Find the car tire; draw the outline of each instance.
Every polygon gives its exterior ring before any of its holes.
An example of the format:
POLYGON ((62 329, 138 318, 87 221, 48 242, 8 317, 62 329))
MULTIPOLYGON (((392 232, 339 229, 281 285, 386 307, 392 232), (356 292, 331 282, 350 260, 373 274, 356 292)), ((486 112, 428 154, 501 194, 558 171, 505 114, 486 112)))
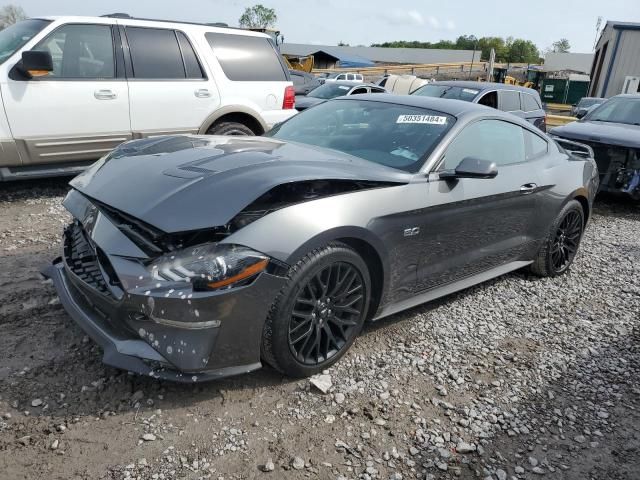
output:
POLYGON ((271 307, 264 327, 261 354, 263 360, 277 370, 291 377, 304 377, 313 375, 333 365, 344 355, 359 334, 366 319, 371 292, 370 276, 366 263, 354 250, 344 244, 336 242, 310 252, 289 269, 286 282, 271 307))
POLYGON ((534 262, 530 267, 531 272, 542 277, 553 277, 567 273, 578 251, 584 228, 584 212, 580 203, 576 200, 570 200, 562 209, 554 221, 540 249, 534 262))
POLYGON ((255 132, 245 125, 237 122, 219 122, 211 126, 207 132, 207 134, 212 135, 221 135, 244 136, 254 136, 255 132))

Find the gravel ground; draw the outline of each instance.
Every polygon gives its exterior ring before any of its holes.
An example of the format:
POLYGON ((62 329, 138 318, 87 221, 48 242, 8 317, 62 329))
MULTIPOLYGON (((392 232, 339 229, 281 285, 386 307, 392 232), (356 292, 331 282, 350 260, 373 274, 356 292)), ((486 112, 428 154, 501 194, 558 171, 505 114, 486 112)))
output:
POLYGON ((63 180, 2 185, 0 191, 0 478, 173 479, 319 478, 324 479, 604 479, 640 479, 640 207, 610 199, 600 200, 571 273, 557 279, 537 279, 521 271, 370 325, 342 361, 323 375, 297 382, 266 369, 248 375, 204 385, 176 385, 133 376, 101 365, 101 352, 64 313, 51 285, 39 278, 38 269, 58 254, 60 229, 69 219, 60 204, 67 188, 63 180))

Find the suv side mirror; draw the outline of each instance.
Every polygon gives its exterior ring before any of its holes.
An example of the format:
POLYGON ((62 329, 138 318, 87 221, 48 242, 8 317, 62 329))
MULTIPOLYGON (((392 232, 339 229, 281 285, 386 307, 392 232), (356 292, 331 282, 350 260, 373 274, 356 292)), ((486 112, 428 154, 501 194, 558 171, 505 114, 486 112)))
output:
POLYGON ((24 51, 22 54, 22 59, 20 68, 29 78, 44 76, 48 75, 53 69, 53 60, 50 52, 46 51, 24 51))
POLYGON ((487 179, 496 177, 498 173, 498 170, 495 162, 493 162, 473 157, 465 157, 455 169, 456 170, 446 170, 439 173, 440 178, 448 179, 469 178, 487 179))
POLYGON ((575 116, 576 116, 577 119, 581 119, 582 118, 586 115, 587 111, 586 109, 581 109, 577 111, 575 116))

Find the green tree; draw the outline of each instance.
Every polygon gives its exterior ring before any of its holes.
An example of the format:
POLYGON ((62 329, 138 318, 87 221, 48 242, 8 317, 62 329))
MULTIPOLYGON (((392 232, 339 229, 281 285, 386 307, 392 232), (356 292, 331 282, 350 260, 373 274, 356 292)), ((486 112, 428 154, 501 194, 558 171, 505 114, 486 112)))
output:
POLYGON ((456 49, 467 50, 472 50, 475 48, 477 48, 478 40, 474 35, 464 35, 460 36, 456 39, 455 46, 456 49))
POLYGON ((277 20, 277 16, 275 10, 264 6, 260 4, 258 4, 251 7, 247 7, 239 20, 239 26, 243 28, 273 28, 277 20))
POLYGON ((529 40, 519 39, 514 39, 510 36, 506 42, 506 56, 505 61, 512 63, 539 63, 540 54, 535 44, 529 40))
POLYGON ((553 42, 551 51, 555 53, 565 53, 569 52, 571 47, 569 41, 565 38, 561 38, 561 39, 555 42, 553 42))
POLYGON ((492 47, 495 51, 496 57, 496 61, 501 62, 505 61, 505 39, 498 37, 483 37, 478 40, 478 47, 476 47, 482 51, 482 59, 489 60, 492 47))
POLYGON ((0 29, 3 29, 11 25, 27 18, 27 15, 22 7, 11 4, 1 7, 0 10, 0 29))

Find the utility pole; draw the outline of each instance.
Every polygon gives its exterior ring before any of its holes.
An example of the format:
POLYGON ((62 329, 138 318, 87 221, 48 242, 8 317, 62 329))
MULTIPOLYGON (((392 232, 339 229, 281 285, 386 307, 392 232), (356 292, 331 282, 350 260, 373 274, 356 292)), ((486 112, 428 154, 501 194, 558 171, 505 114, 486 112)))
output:
POLYGON ((476 38, 474 42, 473 52, 472 57, 471 64, 468 76, 468 79, 470 79, 474 63, 475 55, 478 41, 477 38, 476 38))

